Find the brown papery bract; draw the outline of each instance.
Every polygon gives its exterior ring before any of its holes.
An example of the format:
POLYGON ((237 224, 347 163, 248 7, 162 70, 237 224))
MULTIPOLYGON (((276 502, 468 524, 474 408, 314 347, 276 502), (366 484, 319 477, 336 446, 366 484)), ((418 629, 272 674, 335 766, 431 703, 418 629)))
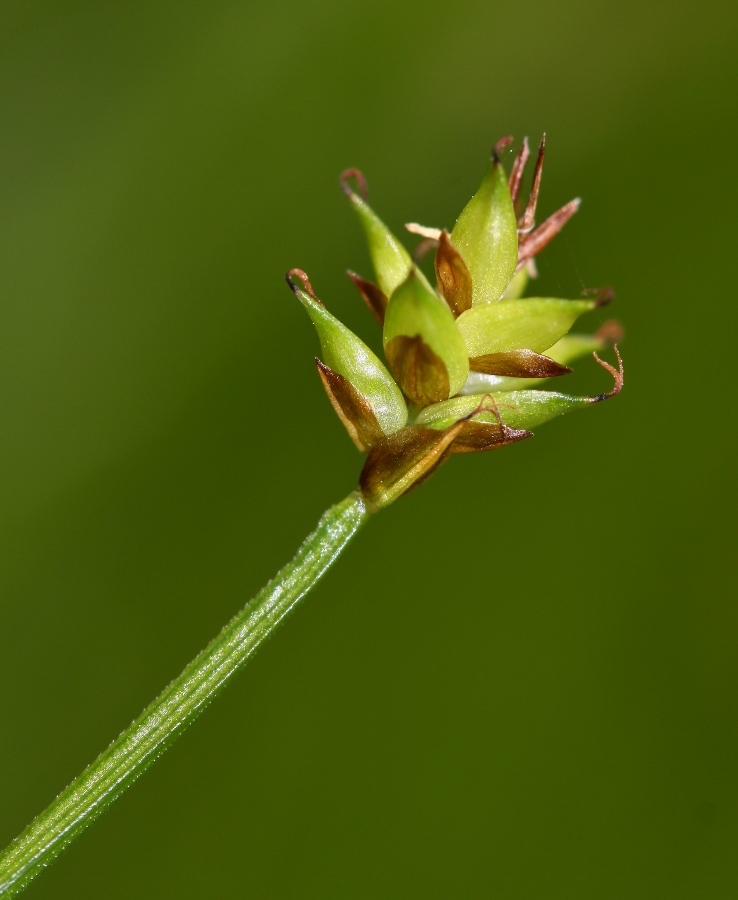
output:
POLYGON ((571 369, 546 356, 526 349, 495 353, 469 359, 470 370, 486 374, 522 378, 543 378, 554 377, 570 373, 571 369))
POLYGON ((455 317, 459 315, 472 307, 472 279, 468 269, 461 255, 453 245, 448 234, 444 231, 440 236, 435 257, 435 269, 439 291, 446 301, 455 317))
POLYGON ((370 510, 375 511, 392 502, 400 496, 424 482, 448 457, 452 444, 466 423, 462 420, 444 431, 418 426, 407 427, 385 438, 372 448, 362 470, 359 483, 362 494, 370 510))
POLYGON ((385 355, 393 375, 407 397, 418 406, 422 407, 448 399, 450 391, 450 383, 448 371, 443 361, 419 335, 412 337, 400 335, 389 341, 385 348, 385 355))
POLYGON ((383 326, 385 314, 388 302, 388 298, 376 284, 370 281, 364 279, 352 271, 348 270, 349 276, 360 292, 364 300, 381 327, 383 326))
POLYGON ((335 372, 316 358, 317 370, 332 406, 359 450, 365 452, 384 438, 384 434, 368 401, 345 377, 335 372))
POLYGON ((465 421, 459 434, 455 439, 451 448, 452 453, 464 453, 487 452, 534 436, 532 432, 511 428, 500 423, 492 424, 473 421, 465 421))

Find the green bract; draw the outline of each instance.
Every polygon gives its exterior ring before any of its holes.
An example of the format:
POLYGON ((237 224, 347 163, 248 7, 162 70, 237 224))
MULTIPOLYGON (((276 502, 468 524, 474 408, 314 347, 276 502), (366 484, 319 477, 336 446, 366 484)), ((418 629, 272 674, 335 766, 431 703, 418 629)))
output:
POLYGON ((383 331, 383 347, 392 376, 367 346, 324 308, 301 270, 290 271, 302 280, 302 288, 289 281, 319 331, 323 355, 317 369, 330 401, 357 447, 368 454, 359 483, 369 510, 380 509, 428 478, 451 454, 488 451, 529 437, 533 428, 553 418, 613 396, 622 389, 622 364, 616 347, 619 369, 599 359, 596 352, 614 344, 618 329, 612 322, 595 335, 567 335, 580 315, 595 310, 611 300, 610 292, 603 291, 594 299, 523 298, 529 280, 536 277, 535 257, 579 208, 579 200, 571 201, 536 227, 535 217, 546 145, 541 141, 529 198, 523 207, 519 196, 528 150, 527 141, 521 146, 508 181, 499 155, 511 139, 500 140, 478 192, 461 212, 452 233, 412 223, 407 228, 424 239, 417 252, 435 246, 435 291, 404 247, 366 202, 366 182, 359 170, 347 170, 340 182, 364 228, 378 284, 349 273, 383 331), (567 364, 591 352, 616 382, 608 393, 579 397, 535 387, 571 371, 567 364), (348 178, 356 178, 359 194, 348 186, 348 178))

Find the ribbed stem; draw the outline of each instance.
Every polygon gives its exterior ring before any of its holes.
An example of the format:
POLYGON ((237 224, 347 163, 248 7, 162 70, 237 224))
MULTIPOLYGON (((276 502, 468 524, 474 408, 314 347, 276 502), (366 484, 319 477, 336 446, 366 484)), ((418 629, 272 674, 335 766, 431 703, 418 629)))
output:
POLYGON ((0 857, 0 897, 9 898, 18 894, 75 839, 163 753, 237 672, 295 605, 316 583, 337 558, 369 516, 361 495, 353 492, 345 500, 328 510, 293 558, 129 727, 40 815, 9 846, 0 857))

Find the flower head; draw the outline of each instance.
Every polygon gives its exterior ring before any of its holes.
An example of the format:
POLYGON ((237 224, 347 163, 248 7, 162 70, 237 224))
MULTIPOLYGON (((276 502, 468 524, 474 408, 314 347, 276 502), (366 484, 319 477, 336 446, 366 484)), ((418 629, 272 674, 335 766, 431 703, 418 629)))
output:
POLYGON ((623 369, 616 343, 620 333, 618 324, 610 321, 596 335, 568 334, 578 317, 613 300, 608 288, 578 299, 523 296, 530 279, 536 277, 535 258, 579 208, 579 200, 571 201, 536 227, 536 211, 545 152, 545 135, 537 156, 530 193, 524 207, 521 201, 522 176, 530 154, 526 138, 517 153, 509 179, 499 157, 512 138, 499 140, 480 187, 458 217, 452 232, 411 223, 406 228, 423 239, 414 258, 367 204, 367 183, 359 170, 346 170, 340 182, 365 231, 376 279, 375 283, 348 272, 383 331, 383 346, 387 367, 365 344, 330 313, 316 295, 305 272, 295 268, 288 273, 287 282, 303 304, 318 332, 324 359, 316 359, 319 376, 333 406, 357 447, 368 455, 360 477, 361 490, 370 509, 381 508, 427 479, 450 454, 493 450, 532 436, 530 429, 567 412, 612 397, 622 389, 623 369), (614 376, 614 386, 609 392, 595 396, 573 396, 536 388, 542 381, 572 372, 568 364, 589 353, 614 376), (418 266, 419 255, 435 246, 435 289, 418 266), (596 352, 612 344, 618 359, 618 369, 600 359, 596 352))

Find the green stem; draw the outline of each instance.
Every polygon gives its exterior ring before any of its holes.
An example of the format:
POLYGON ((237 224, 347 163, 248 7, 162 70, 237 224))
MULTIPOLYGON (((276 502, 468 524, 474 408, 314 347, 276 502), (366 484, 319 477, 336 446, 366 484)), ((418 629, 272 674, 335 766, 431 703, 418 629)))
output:
POLYGON ((0 857, 0 898, 12 897, 19 893, 75 839, 165 751, 246 662, 257 648, 330 567, 370 515, 359 493, 353 493, 324 514, 314 532, 305 540, 296 555, 151 704, 65 791, 12 842, 0 857))

